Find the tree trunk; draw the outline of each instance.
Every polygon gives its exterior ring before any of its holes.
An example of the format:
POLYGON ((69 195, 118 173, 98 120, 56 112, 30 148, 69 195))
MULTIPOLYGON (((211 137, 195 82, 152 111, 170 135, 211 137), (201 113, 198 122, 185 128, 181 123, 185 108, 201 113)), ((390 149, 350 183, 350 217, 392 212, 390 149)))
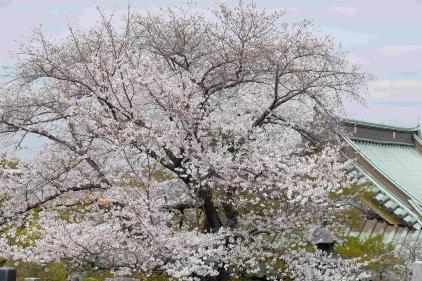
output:
POLYGON ((229 226, 232 230, 233 229, 236 227, 238 220, 238 213, 236 209, 234 208, 232 204, 223 202, 222 205, 225 217, 228 219, 228 228, 229 226))
POLYGON ((208 192, 201 191, 199 195, 200 197, 203 201, 203 207, 204 213, 206 217, 206 222, 210 232, 214 233, 219 231, 218 230, 223 226, 219 215, 212 201, 212 197, 210 193, 208 192))
MULTIPOLYGON (((206 223, 207 225, 208 231, 213 233, 218 232, 223 225, 220 216, 217 211, 212 200, 212 196, 210 192, 201 191, 199 194, 200 197, 203 201, 203 208, 206 219, 206 223)), ((228 270, 223 267, 218 268, 219 275, 215 276, 210 276, 202 277, 201 280, 206 281, 225 281, 229 280, 230 275, 228 270)))

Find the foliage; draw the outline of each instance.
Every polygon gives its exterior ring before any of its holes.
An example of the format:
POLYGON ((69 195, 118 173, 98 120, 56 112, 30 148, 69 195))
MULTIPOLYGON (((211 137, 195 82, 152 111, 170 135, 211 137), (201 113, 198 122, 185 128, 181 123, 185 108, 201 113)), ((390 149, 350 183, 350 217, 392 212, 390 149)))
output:
POLYGON ((345 240, 342 245, 336 245, 335 250, 340 256, 347 258, 359 258, 368 263, 367 268, 378 273, 378 275, 381 275, 387 271, 395 269, 396 265, 400 264, 401 261, 394 252, 395 247, 392 243, 386 244, 384 241, 384 236, 380 234, 379 235, 375 235, 365 239, 351 236, 344 238, 345 240))
POLYGON ((44 281, 67 281, 67 272, 65 268, 63 263, 53 263, 47 266, 43 266, 36 263, 17 263, 7 262, 5 266, 11 266, 16 268, 17 272, 17 281, 24 281, 25 278, 30 277, 37 277, 44 281))

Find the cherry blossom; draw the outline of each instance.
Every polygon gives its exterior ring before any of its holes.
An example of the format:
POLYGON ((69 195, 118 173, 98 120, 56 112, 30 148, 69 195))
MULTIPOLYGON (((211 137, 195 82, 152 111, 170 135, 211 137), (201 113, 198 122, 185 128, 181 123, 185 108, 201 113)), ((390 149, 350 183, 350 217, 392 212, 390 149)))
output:
POLYGON ((358 260, 346 260, 310 250, 304 234, 321 223, 321 211, 333 209, 329 194, 347 187, 336 118, 346 99, 360 99, 359 93, 368 77, 346 61, 346 55, 331 38, 314 36, 310 21, 286 23, 283 13, 263 11, 250 4, 240 2, 238 6, 217 5, 211 18, 183 9, 167 9, 165 15, 141 14, 130 8, 121 26, 115 27, 111 18, 101 12, 99 24, 88 31, 69 30, 69 36, 62 40, 50 40, 40 31, 35 32, 33 40, 21 49, 14 75, 0 90, 0 134, 3 145, 13 152, 27 135, 35 135, 44 140, 43 148, 30 160, 19 160, 17 172, 2 177, 0 190, 1 206, 0 226, 3 230, 0 241, 1 255, 6 258, 43 263, 65 260, 76 267, 89 264, 100 270, 112 271, 122 275, 138 272, 149 274, 156 269, 175 279, 225 280, 231 276, 250 274, 275 279, 290 275, 298 280, 355 280, 362 274, 358 260))

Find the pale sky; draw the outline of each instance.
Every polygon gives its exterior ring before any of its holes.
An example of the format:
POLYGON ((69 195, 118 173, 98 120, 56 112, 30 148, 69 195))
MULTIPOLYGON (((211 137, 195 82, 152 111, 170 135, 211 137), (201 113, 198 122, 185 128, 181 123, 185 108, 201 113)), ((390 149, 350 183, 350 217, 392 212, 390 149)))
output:
MULTIPOLYGON (((351 104, 346 109, 357 119, 409 126, 415 126, 418 120, 422 120, 422 0, 297 0, 258 0, 258 6, 270 9, 285 9, 288 20, 313 19, 316 30, 323 34, 333 35, 349 53, 350 61, 361 64, 364 70, 376 76, 376 80, 370 82, 366 107, 351 104)), ((90 0, 0 0, 0 65, 14 65, 9 53, 17 49, 19 42, 24 43, 31 34, 31 28, 42 26, 46 33, 54 37, 66 34, 68 25, 87 28, 95 24, 95 2, 90 0)), ((150 9, 157 11, 157 7, 169 5, 185 5, 188 0, 134 0, 134 6, 141 10, 150 9)), ((97 0, 96 2, 106 10, 124 10, 127 4, 127 0, 97 0)), ((195 1, 201 8, 213 4, 209 1, 195 1)))

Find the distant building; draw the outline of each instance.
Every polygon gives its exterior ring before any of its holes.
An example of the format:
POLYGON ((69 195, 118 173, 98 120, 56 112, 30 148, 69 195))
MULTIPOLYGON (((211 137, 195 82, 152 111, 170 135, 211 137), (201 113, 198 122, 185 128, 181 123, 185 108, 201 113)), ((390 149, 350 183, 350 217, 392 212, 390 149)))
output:
POLYGON ((353 161, 348 174, 362 181, 367 181, 370 185, 369 190, 373 197, 367 205, 378 215, 373 218, 368 218, 360 231, 348 230, 348 235, 368 238, 376 234, 383 234, 385 242, 400 245, 406 242, 415 242, 422 239, 421 231, 422 227, 422 141, 419 128, 405 128, 352 120, 344 120, 343 125, 346 133, 345 138, 348 143, 347 154, 353 161))

